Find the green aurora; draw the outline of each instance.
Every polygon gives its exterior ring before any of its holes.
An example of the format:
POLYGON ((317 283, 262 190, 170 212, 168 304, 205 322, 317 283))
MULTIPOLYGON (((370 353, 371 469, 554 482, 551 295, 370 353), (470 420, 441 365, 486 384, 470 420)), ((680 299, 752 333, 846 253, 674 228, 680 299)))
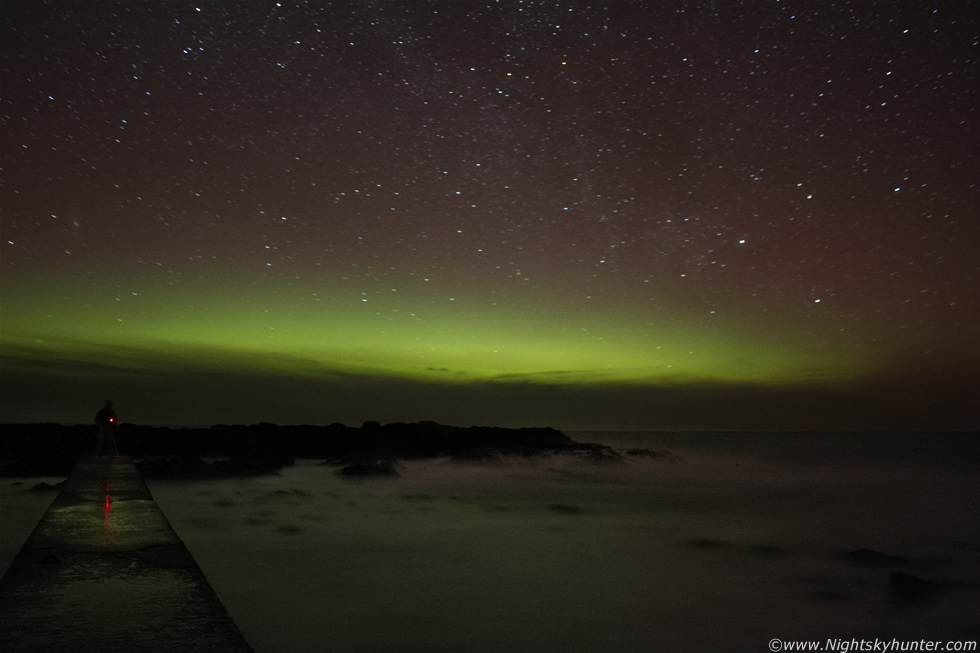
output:
POLYGON ((856 379, 872 370, 872 360, 857 347, 842 347, 840 333, 832 339, 786 325, 778 329, 748 317, 719 317, 706 323, 704 316, 668 311, 631 312, 600 300, 569 303, 522 303, 520 297, 477 298, 451 297, 446 292, 372 294, 366 297, 344 297, 338 293, 308 292, 303 303, 260 288, 216 289, 210 292, 203 286, 156 295, 74 291, 59 287, 51 292, 4 293, 3 353, 28 346, 41 358, 84 360, 91 355, 99 359, 119 346, 151 357, 189 348, 201 353, 200 366, 234 367, 245 360, 260 369, 293 375, 317 374, 321 368, 365 375, 458 383, 538 380, 563 384, 627 383, 642 384, 700 381, 762 384, 831 383, 856 379))
MULTIPOLYGON (((678 427, 819 427, 837 424, 839 394, 879 383, 894 362, 886 348, 872 352, 814 317, 806 325, 782 315, 697 315, 692 307, 678 304, 674 309, 625 310, 623 304, 599 300, 549 302, 499 292, 453 297, 433 283, 423 290, 367 294, 292 288, 289 294, 264 286, 210 287, 203 283, 193 288, 186 284, 153 293, 104 292, 103 287, 53 285, 27 293, 11 286, 2 297, 5 415, 38 421, 84 421, 88 407, 103 394, 112 396, 134 421, 176 424, 233 421, 412 421, 427 419, 454 423, 547 424, 576 428, 610 425, 623 428, 678 427), (49 417, 28 395, 30 391, 72 408, 49 417)), ((866 426, 882 416, 862 398, 859 403, 872 414, 855 422, 866 426)))

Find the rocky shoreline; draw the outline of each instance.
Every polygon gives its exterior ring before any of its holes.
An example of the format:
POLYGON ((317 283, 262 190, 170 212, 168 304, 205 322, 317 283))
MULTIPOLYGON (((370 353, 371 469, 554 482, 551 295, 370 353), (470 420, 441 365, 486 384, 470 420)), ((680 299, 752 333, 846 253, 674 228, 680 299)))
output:
MULTIPOLYGON (((567 453, 598 462, 617 461, 625 454, 606 445, 578 442, 552 427, 507 428, 478 426, 460 427, 428 422, 383 424, 368 421, 358 428, 341 424, 282 426, 266 423, 251 425, 218 425, 202 428, 174 428, 121 424, 116 433, 119 451, 134 458, 145 476, 193 477, 267 474, 292 464, 295 458, 319 458, 339 467, 339 473, 346 476, 396 476, 396 460, 447 457, 460 462, 490 461, 503 457, 530 457, 567 453)), ((88 454, 95 445, 94 427, 50 424, 4 424, 0 442, 0 477, 67 474, 80 456, 88 454)), ((659 456, 662 452, 630 451, 624 455, 659 456)))

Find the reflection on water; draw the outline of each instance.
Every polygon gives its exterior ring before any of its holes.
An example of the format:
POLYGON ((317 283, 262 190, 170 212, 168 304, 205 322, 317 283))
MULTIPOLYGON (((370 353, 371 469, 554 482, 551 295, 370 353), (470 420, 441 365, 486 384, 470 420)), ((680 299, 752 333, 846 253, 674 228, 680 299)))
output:
POLYGON ((400 478, 348 481, 310 460, 275 476, 216 481, 150 483, 152 493, 256 651, 381 650, 763 650, 772 637, 974 637, 980 575, 980 527, 969 515, 978 496, 975 467, 916 459, 861 460, 854 457, 769 455, 763 451, 673 447, 674 457, 594 464, 560 457, 466 465, 445 460, 401 462, 400 478), (902 558, 905 571, 938 582, 936 589, 911 598, 891 591, 889 569, 855 565, 846 553, 866 548, 902 558))
POLYGON ((107 539, 111 538, 111 491, 110 484, 107 480, 105 483, 105 495, 103 503, 103 538, 107 539))

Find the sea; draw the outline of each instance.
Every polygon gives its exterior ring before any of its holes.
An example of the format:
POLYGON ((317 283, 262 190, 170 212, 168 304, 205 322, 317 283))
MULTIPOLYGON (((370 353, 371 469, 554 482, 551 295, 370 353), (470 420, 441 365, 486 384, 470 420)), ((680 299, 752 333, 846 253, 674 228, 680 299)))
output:
MULTIPOLYGON (((302 460, 274 475, 211 480, 147 479, 150 491, 257 653, 322 651, 758 651, 788 649, 792 642, 818 642, 828 650, 862 650, 858 644, 920 642, 980 641, 980 435, 973 433, 833 433, 567 432, 573 439, 635 451, 617 461, 562 455, 460 463, 446 458, 399 462, 397 477, 349 480, 318 460, 302 460)), ((44 479, 4 479, 0 485, 0 570, 5 570, 54 496, 27 490, 44 479)))

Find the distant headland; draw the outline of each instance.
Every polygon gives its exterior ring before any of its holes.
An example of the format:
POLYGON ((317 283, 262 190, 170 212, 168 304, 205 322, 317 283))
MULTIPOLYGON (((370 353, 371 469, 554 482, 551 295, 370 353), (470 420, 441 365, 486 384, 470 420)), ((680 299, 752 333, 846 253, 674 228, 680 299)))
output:
MULTIPOLYGON (((322 426, 261 423, 250 425, 217 425, 199 428, 176 428, 121 424, 115 431, 120 453, 136 458, 144 474, 184 477, 268 473, 292 464, 295 458, 321 458, 338 465, 345 476, 392 474, 393 460, 447 457, 461 461, 490 460, 505 456, 527 457, 561 453, 572 454, 596 460, 616 460, 622 455, 607 445, 577 442, 552 427, 505 428, 481 426, 461 427, 429 422, 381 424, 370 420, 357 428, 338 423, 322 426)), ((92 453, 97 433, 92 425, 4 424, 0 438, 0 476, 56 475, 67 474, 80 456, 92 453)))

